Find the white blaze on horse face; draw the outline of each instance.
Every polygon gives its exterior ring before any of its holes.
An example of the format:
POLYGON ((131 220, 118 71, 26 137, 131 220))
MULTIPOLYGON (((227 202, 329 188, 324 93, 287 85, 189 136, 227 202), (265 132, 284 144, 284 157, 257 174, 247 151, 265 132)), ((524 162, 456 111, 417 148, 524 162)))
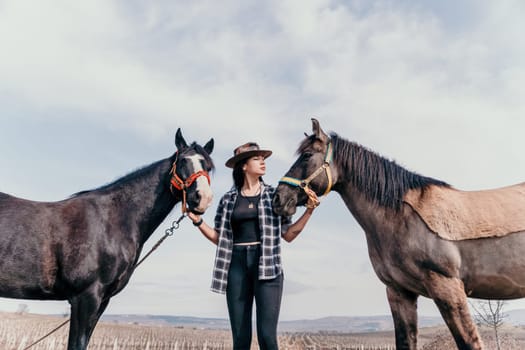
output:
MULTIPOLYGON (((209 183, 208 182, 207 178, 203 176, 199 176, 196 180, 196 185, 197 191, 200 195, 200 202, 196 210, 203 212, 211 205, 213 197, 212 191, 209 183)), ((205 159, 200 155, 196 154, 191 156, 187 157, 187 159, 191 160, 193 168, 193 174, 204 170, 202 167, 202 162, 205 159)))

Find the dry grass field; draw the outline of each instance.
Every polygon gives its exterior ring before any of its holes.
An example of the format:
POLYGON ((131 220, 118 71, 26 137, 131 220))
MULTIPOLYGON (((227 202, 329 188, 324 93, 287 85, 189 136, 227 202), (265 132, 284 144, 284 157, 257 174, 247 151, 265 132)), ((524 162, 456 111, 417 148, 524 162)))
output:
MULTIPOLYGON (((231 349, 231 342, 229 330, 217 330, 129 324, 122 324, 107 322, 102 322, 97 325, 89 347, 90 350, 164 350, 205 349, 210 350, 231 349)), ((393 332, 353 333, 312 332, 310 333, 284 333, 280 335, 280 349, 285 350, 391 350, 395 349, 393 332)), ((0 350, 21 350, 65 320, 62 318, 29 314, 21 315, 10 313, 0 313, 0 350)), ((447 329, 443 327, 421 328, 419 339, 419 348, 423 350, 430 350, 455 349, 455 345, 447 329)), ((501 329, 502 349, 509 350, 525 349, 525 328, 508 326, 501 329)), ((66 348, 68 326, 65 326, 48 338, 30 349, 34 350, 61 350, 66 348)), ((496 349, 491 330, 483 329, 482 336, 488 350, 496 349)), ((255 343, 252 349, 258 348, 255 343)))

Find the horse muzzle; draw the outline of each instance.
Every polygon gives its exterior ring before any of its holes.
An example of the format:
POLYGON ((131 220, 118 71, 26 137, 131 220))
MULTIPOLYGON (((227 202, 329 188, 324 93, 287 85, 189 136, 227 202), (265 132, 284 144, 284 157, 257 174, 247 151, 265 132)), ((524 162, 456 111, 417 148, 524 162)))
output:
POLYGON ((297 206, 297 197, 296 199, 297 194, 294 195, 290 193, 286 194, 287 190, 286 191, 285 187, 278 186, 277 191, 275 195, 272 203, 274 212, 279 215, 284 216, 291 216, 295 214, 297 206))
POLYGON ((188 210, 196 214, 201 215, 212 205, 213 194, 208 182, 205 177, 201 177, 196 180, 192 191, 188 191, 187 204, 188 210))

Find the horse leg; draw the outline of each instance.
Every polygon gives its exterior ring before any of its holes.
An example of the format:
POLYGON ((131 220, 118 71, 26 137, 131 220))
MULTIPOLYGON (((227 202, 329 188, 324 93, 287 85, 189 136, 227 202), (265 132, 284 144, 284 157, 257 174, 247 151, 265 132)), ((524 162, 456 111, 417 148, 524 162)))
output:
POLYGON ((394 322, 396 343, 396 350, 417 350, 417 335, 418 331, 417 326, 417 301, 418 295, 408 291, 387 286, 387 295, 394 322))
POLYGON ((459 278, 449 277, 430 271, 429 278, 426 282, 429 295, 434 301, 452 334, 459 350, 483 350, 483 345, 477 329, 470 315, 463 283, 459 278))
POLYGON ((103 298, 103 294, 97 291, 98 288, 94 288, 84 292, 70 299, 71 309, 70 329, 68 343, 68 350, 83 350, 87 349, 90 338, 99 319, 109 302, 109 298, 103 298))

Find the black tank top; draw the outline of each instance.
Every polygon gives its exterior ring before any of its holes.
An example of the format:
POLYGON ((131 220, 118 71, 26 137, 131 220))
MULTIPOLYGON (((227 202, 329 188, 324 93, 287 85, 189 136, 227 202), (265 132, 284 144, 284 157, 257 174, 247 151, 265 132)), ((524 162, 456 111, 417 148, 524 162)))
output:
POLYGON ((231 220, 233 235, 233 240, 234 244, 239 243, 260 242, 260 230, 258 216, 258 205, 260 198, 260 194, 256 196, 250 196, 246 197, 240 194, 239 194, 232 213, 231 220))

